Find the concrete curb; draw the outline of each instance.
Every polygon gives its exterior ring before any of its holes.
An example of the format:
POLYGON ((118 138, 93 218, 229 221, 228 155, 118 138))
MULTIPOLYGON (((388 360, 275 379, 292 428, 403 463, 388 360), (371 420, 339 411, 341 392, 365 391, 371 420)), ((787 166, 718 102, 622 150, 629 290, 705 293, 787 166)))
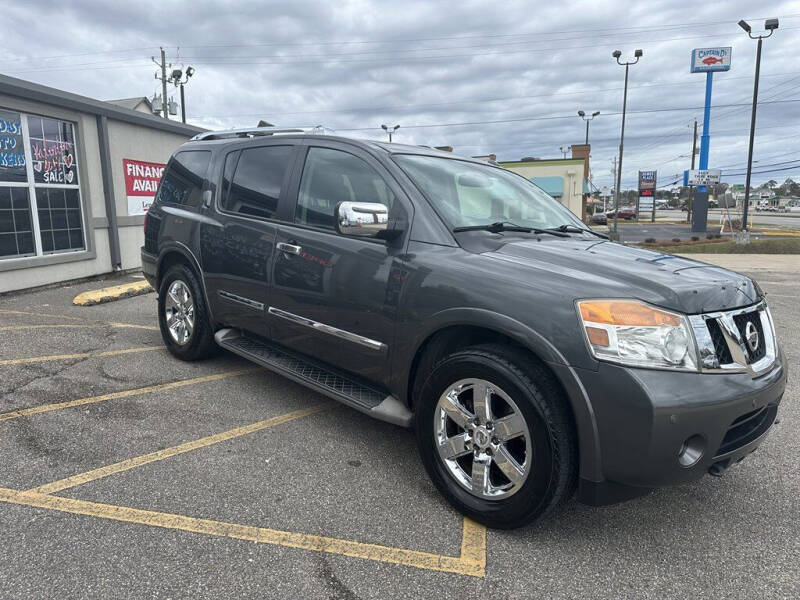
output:
POLYGON ((147 281, 138 281, 99 289, 85 292, 78 295, 73 299, 73 304, 80 306, 90 306, 98 304, 105 303, 121 299, 150 293, 154 290, 147 281))

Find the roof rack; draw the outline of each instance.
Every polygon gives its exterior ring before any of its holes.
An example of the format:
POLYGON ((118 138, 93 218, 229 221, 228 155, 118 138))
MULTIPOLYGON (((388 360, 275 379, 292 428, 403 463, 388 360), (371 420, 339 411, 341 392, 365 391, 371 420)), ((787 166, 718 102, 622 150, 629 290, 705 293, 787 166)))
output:
POLYGON ((294 127, 290 128, 278 127, 263 127, 243 128, 224 130, 203 132, 198 134, 191 138, 192 141, 225 139, 230 138, 247 138, 259 136, 284 135, 291 134, 309 134, 324 135, 332 133, 333 130, 320 126, 311 127, 294 127))

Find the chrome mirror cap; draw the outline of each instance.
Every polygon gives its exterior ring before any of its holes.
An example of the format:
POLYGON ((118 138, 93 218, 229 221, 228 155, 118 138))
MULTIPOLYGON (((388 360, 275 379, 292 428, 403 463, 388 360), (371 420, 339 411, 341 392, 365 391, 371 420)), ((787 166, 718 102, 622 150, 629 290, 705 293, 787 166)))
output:
POLYGON ((343 201, 337 204, 334 214, 337 232, 343 235, 363 237, 383 237, 383 232, 387 231, 389 227, 388 207, 380 203, 372 203, 343 201))

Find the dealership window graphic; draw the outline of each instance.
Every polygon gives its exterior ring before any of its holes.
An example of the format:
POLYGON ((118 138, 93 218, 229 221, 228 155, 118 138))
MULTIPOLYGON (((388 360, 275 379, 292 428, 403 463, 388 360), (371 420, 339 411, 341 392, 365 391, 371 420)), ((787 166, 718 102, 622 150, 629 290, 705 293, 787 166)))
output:
POLYGON ((81 250, 85 249, 84 233, 74 128, 72 123, 48 118, 0 110, 0 259, 5 259, 81 250))

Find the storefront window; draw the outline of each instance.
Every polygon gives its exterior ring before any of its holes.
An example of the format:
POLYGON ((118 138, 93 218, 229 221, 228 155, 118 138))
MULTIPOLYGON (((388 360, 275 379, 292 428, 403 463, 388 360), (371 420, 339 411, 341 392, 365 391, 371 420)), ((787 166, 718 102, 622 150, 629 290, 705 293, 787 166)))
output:
POLYGON ((0 260, 5 259, 81 250, 85 249, 82 208, 79 183, 74 126, 70 122, 0 110, 0 260), (37 217, 38 229, 33 219, 33 214, 37 217))

